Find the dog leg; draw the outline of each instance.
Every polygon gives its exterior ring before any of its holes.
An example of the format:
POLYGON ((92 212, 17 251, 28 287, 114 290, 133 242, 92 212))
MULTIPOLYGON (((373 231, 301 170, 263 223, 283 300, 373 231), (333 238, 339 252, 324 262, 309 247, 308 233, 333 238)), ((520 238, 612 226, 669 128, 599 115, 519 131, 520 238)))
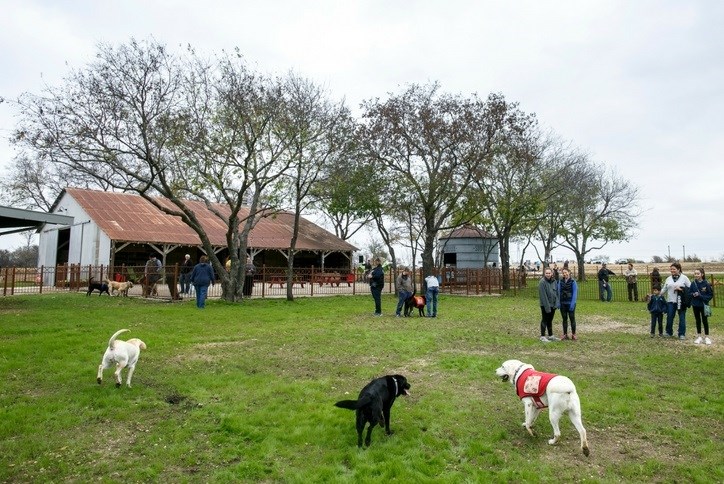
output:
POLYGON ((531 436, 536 436, 532 428, 541 410, 537 409, 530 399, 526 399, 524 403, 525 407, 525 415, 526 419, 523 425, 531 436))
POLYGON ((549 419, 554 432, 553 438, 548 440, 549 445, 553 445, 557 444, 560 438, 560 432, 559 421, 562 415, 562 411, 557 408, 551 407, 549 411, 549 419))
POLYGON ((98 368, 97 379, 97 383, 100 384, 102 383, 102 376, 104 368, 104 364, 102 363, 98 368))
POLYGON ((121 387, 122 384, 122 380, 121 373, 123 369, 126 365, 125 361, 124 363, 117 363, 116 367, 116 371, 114 373, 117 388, 121 387))
POLYGON ((131 388, 131 381, 133 374, 135 370, 135 365, 128 367, 128 372, 126 382, 128 388, 131 388))
POLYGON ((368 448, 370 446, 371 442, 371 434, 373 429, 373 425, 371 423, 368 427, 366 436, 365 440, 365 444, 368 448))
POLYGON ((587 433, 582 423, 580 405, 580 401, 576 393, 575 395, 571 395, 571 407, 568 413, 569 418, 579 434, 580 438, 580 443, 582 451, 585 456, 589 456, 590 452, 587 440, 587 433))

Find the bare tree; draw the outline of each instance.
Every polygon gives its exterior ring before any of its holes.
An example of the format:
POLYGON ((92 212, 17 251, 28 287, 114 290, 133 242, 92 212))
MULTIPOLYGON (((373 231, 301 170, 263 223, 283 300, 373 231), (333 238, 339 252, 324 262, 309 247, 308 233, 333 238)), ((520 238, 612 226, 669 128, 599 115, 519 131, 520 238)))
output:
POLYGON ((26 94, 18 102, 21 117, 14 139, 40 159, 51 161, 83 175, 103 181, 115 189, 136 192, 164 213, 180 217, 198 236, 217 273, 223 276, 223 298, 234 300, 240 295, 240 286, 226 273, 199 218, 188 203, 189 198, 201 199, 227 228, 227 242, 231 253, 245 249, 244 238, 263 209, 261 202, 265 190, 285 167, 279 167, 279 154, 285 147, 285 140, 279 139, 271 128, 280 108, 279 89, 268 81, 250 73, 238 55, 236 64, 229 56, 218 64, 205 64, 190 52, 190 63, 184 63, 158 43, 133 41, 118 47, 99 45, 95 63, 71 73, 60 88, 47 87, 42 96, 26 94), (247 215, 240 215, 243 202, 250 197, 252 201, 247 215), (220 210, 211 203, 220 199, 226 202, 227 210, 220 210), (238 228, 242 219, 246 222, 240 235, 238 228), (172 203, 163 203, 159 195, 172 203))
POLYGON ((482 125, 488 132, 484 134, 485 138, 493 140, 492 154, 476 168, 475 187, 478 194, 478 202, 485 220, 488 221, 498 240, 501 262, 503 288, 510 288, 510 242, 513 237, 524 234, 526 225, 540 216, 543 201, 560 188, 541 178, 541 173, 551 173, 556 163, 556 157, 550 153, 551 143, 547 136, 542 135, 538 129, 536 116, 522 112, 516 103, 508 103, 501 94, 491 94, 488 99, 487 110, 490 123, 482 125))
POLYGON ((568 188, 567 203, 559 208, 563 214, 561 232, 563 244, 574 252, 579 270, 578 278, 585 281, 584 261, 587 254, 603 248, 610 242, 626 241, 632 237, 639 211, 638 207, 639 195, 637 187, 617 174, 613 170, 602 165, 589 163, 589 168, 579 173, 586 178, 568 188))
MULTIPOLYGON (((475 98, 469 99, 441 93, 438 84, 425 85, 412 85, 399 95, 391 95, 385 102, 377 99, 364 102, 361 138, 366 153, 369 157, 369 169, 377 172, 384 171, 387 177, 384 182, 391 190, 392 195, 382 212, 404 223, 410 218, 404 215, 405 207, 412 207, 420 213, 423 270, 427 273, 433 269, 433 256, 437 233, 449 227, 449 222, 463 208, 459 202, 473 175, 471 167, 482 155, 483 148, 473 135, 475 122, 480 120, 476 115, 482 104, 475 98), (401 199, 409 200, 409 204, 399 205, 395 202, 401 199)), ((380 225, 381 218, 376 216, 376 223, 380 225)))
POLYGON ((294 259, 302 214, 314 203, 315 199, 312 194, 332 165, 338 168, 342 161, 340 154, 344 153, 353 130, 353 124, 350 113, 343 103, 332 103, 327 98, 327 94, 323 89, 312 82, 290 73, 283 82, 285 101, 285 118, 279 127, 285 131, 291 142, 288 147, 289 167, 288 174, 284 178, 284 191, 291 206, 294 217, 290 247, 287 260, 287 300, 293 300, 292 282, 294 259))

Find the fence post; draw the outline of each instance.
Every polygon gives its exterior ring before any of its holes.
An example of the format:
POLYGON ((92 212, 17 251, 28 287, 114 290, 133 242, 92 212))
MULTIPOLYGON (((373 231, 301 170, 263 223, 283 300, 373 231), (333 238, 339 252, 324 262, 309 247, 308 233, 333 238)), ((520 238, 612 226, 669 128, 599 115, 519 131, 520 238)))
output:
POLYGON ((315 275, 314 277, 315 271, 315 267, 313 264, 311 267, 310 292, 310 297, 314 295, 314 287, 315 275))
POLYGON ((262 266, 262 286, 261 297, 263 298, 265 297, 266 281, 267 283, 266 274, 266 266, 264 263, 262 266))
POLYGON ((39 294, 42 294, 43 290, 44 272, 44 266, 41 265, 40 270, 40 277, 39 290, 39 294))

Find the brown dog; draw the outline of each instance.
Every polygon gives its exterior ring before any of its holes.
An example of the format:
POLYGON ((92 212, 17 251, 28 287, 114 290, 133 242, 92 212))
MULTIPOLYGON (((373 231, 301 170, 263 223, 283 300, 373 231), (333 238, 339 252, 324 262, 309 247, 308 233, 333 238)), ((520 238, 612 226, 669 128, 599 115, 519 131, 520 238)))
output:
POLYGON ((121 282, 117 282, 109 280, 106 280, 107 284, 111 291, 112 296, 115 291, 117 293, 116 296, 128 296, 128 290, 133 287, 133 283, 131 281, 121 282))
POLYGON ((425 316, 426 299, 425 296, 417 295, 414 292, 413 295, 406 300, 404 310, 404 316, 407 317, 411 316, 413 309, 418 308, 420 318, 425 316))

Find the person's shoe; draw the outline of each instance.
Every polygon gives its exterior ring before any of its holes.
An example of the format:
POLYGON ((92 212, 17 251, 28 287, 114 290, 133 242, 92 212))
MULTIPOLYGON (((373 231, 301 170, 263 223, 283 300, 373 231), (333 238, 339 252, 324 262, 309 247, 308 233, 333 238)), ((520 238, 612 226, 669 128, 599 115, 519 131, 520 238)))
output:
POLYGON ((382 316, 382 313, 374 313, 374 316, 382 316))
POLYGON ((561 340, 557 337, 553 335, 549 335, 551 336, 548 336, 548 340, 551 341, 559 341, 561 340))
POLYGON ((707 336, 704 339, 704 343, 707 345, 711 345, 712 343, 711 339, 707 336))
POLYGON ((544 336, 541 336, 540 339, 541 342, 548 343, 549 341, 549 339, 544 336))
POLYGON ((671 338, 674 336, 671 334, 666 334, 662 337, 667 338, 671 338))
POLYGON ((572 334, 571 339, 572 340, 576 341, 577 340, 578 340, 577 336, 574 334, 572 334))
POLYGON ((563 334, 563 336, 559 339, 564 340, 569 340, 569 338, 568 334, 563 334))
POLYGON ((654 338, 655 337, 655 333, 651 333, 650 336, 650 338, 654 338))
POLYGON ((396 314, 396 318, 400 318, 401 316, 401 314, 396 314))
POLYGON ((686 337, 684 335, 680 335, 679 338, 679 340, 686 340, 686 337))
POLYGON ((659 338, 663 338, 665 336, 661 333, 659 333, 658 336, 659 338))
POLYGON ((701 336, 700 335, 694 340, 694 344, 701 344, 703 340, 701 336))

